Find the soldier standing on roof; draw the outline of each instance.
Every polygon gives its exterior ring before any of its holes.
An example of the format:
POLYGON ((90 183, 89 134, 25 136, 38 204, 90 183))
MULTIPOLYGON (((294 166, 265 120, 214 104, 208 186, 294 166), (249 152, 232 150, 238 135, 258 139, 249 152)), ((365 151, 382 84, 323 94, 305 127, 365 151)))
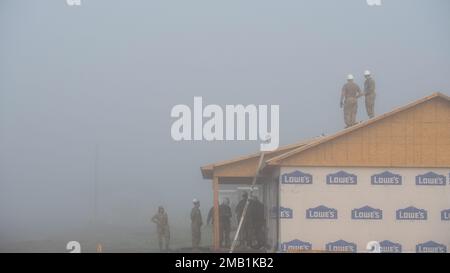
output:
POLYGON ((373 118, 375 114, 374 113, 374 105, 376 96, 375 89, 375 83, 374 79, 373 79, 370 71, 366 70, 364 73, 364 75, 366 79, 364 85, 364 90, 365 100, 366 110, 369 117, 369 118, 373 118))
POLYGON ((349 74, 347 78, 347 83, 343 86, 341 95, 340 106, 344 108, 344 120, 347 128, 354 125, 356 122, 357 105, 358 103, 357 99, 362 95, 360 88, 357 84, 354 83, 354 79, 353 75, 349 74))

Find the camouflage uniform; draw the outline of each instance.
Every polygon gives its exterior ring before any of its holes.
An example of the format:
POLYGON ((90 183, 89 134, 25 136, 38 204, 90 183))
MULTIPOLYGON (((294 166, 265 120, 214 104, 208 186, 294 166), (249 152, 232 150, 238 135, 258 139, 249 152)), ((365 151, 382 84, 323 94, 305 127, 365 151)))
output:
POLYGON ((342 89, 341 100, 341 108, 343 105, 344 109, 344 118, 346 126, 347 127, 353 126, 356 122, 357 104, 357 100, 362 94, 360 89, 359 86, 352 81, 349 81, 344 85, 342 89))
POLYGON ((157 224, 157 230, 159 243, 159 247, 162 252, 163 249, 163 241, 165 241, 165 250, 169 250, 170 233, 168 221, 168 216, 166 212, 161 213, 159 211, 157 214, 152 217, 152 221, 157 224))
POLYGON ((248 208, 250 213, 251 231, 257 243, 255 247, 258 249, 266 245, 265 238, 265 214, 264 216, 265 210, 264 205, 257 198, 253 198, 255 199, 251 200, 249 208, 248 208))
POLYGON ((230 206, 226 203, 224 203, 219 206, 219 220, 220 228, 219 226, 220 236, 220 245, 225 247, 229 247, 230 245, 230 240, 231 222, 232 212, 230 206))
MULTIPOLYGON (((230 240, 231 222, 232 212, 230 207, 227 202, 226 204, 225 202, 219 205, 219 222, 220 246, 227 247, 231 246, 230 245, 230 240)), ((207 225, 212 224, 214 224, 214 207, 212 207, 209 212, 208 214, 207 221, 207 225)))
POLYGON ((373 118, 374 116, 374 105, 376 96, 375 89, 375 82, 371 77, 367 77, 364 84, 364 90, 365 100, 366 110, 369 117, 369 118, 373 118))
POLYGON ((201 240, 201 227, 203 224, 202 219, 201 212, 198 206, 194 206, 191 211, 191 219, 192 239, 192 247, 194 248, 198 248, 200 244, 201 240))

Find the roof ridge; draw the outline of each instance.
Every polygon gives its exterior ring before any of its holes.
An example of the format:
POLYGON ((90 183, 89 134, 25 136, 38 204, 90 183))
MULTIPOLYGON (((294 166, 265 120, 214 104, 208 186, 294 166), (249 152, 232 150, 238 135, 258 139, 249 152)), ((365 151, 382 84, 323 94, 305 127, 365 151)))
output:
POLYGON ((377 122, 393 115, 411 108, 417 105, 435 98, 438 97, 448 100, 450 103, 450 97, 440 92, 435 92, 430 95, 416 100, 403 106, 398 107, 390 111, 378 116, 371 119, 366 120, 348 128, 341 130, 333 134, 322 138, 300 147, 294 149, 290 151, 274 157, 264 162, 268 165, 275 165, 279 161, 286 158, 298 153, 302 152, 318 145, 334 139, 346 134, 352 132, 376 122, 377 122))

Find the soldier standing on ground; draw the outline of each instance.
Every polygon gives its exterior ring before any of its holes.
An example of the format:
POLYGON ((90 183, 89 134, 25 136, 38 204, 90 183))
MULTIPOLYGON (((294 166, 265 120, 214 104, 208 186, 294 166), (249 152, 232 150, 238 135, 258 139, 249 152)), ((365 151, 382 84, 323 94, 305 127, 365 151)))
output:
POLYGON ((254 199, 250 202, 253 204, 252 207, 251 213, 252 219, 251 221, 253 226, 252 231, 256 240, 256 245, 254 246, 256 249, 260 249, 260 248, 265 246, 266 242, 265 241, 265 218, 264 211, 265 211, 263 203, 259 201, 258 197, 256 196, 255 196, 251 199, 254 199))
MULTIPOLYGON (((244 217, 241 227, 241 228, 239 236, 240 246, 245 245, 249 247, 251 246, 251 238, 249 221, 248 217, 244 217)), ((235 211, 236 213, 238 226, 239 224, 246 204, 248 200, 248 193, 244 192, 241 199, 236 207, 235 211)))
MULTIPOLYGON (((231 222, 232 212, 230 206, 229 207, 230 202, 229 198, 224 198, 222 202, 223 203, 219 205, 219 230, 220 246, 223 247, 228 248, 230 245, 230 240, 231 222)), ((208 214, 207 221, 207 225, 214 224, 214 205, 210 210, 208 214)))
POLYGON ((229 207, 230 202, 229 198, 225 198, 222 203, 219 207, 219 222, 220 228, 219 226, 220 234, 220 245, 227 248, 230 246, 230 240, 231 222, 232 212, 230 206, 229 207))
POLYGON ((357 84, 354 83, 354 77, 350 74, 347 78, 347 83, 343 86, 341 95, 340 106, 344 108, 344 120, 347 128, 353 126, 356 122, 356 118, 358 98, 363 95, 360 88, 357 84))
POLYGON ((365 100, 366 110, 369 117, 369 118, 373 118, 375 114, 374 113, 374 105, 376 96, 375 87, 375 83, 374 79, 373 79, 370 71, 366 70, 364 73, 364 75, 366 79, 364 85, 364 90, 365 100))
POLYGON ((157 214, 154 215, 151 220, 157 225, 157 230, 159 243, 159 247, 160 251, 163 251, 163 240, 165 244, 165 246, 164 250, 168 251, 169 249, 170 233, 168 220, 168 216, 163 207, 159 205, 157 214))
POLYGON ((198 200, 194 198, 193 201, 194 206, 191 211, 191 219, 192 239, 192 245, 193 249, 198 249, 201 241, 201 227, 203 224, 202 219, 201 212, 199 208, 200 204, 199 200, 198 200))

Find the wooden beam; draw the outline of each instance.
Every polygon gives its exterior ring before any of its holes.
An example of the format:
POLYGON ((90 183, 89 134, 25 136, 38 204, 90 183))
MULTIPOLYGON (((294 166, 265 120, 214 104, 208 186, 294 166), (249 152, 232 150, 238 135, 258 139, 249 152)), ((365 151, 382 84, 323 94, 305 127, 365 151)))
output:
POLYGON ((217 251, 220 247, 220 241, 219 220, 219 179, 216 175, 213 178, 213 195, 214 211, 213 220, 214 218, 213 225, 213 248, 217 251))

